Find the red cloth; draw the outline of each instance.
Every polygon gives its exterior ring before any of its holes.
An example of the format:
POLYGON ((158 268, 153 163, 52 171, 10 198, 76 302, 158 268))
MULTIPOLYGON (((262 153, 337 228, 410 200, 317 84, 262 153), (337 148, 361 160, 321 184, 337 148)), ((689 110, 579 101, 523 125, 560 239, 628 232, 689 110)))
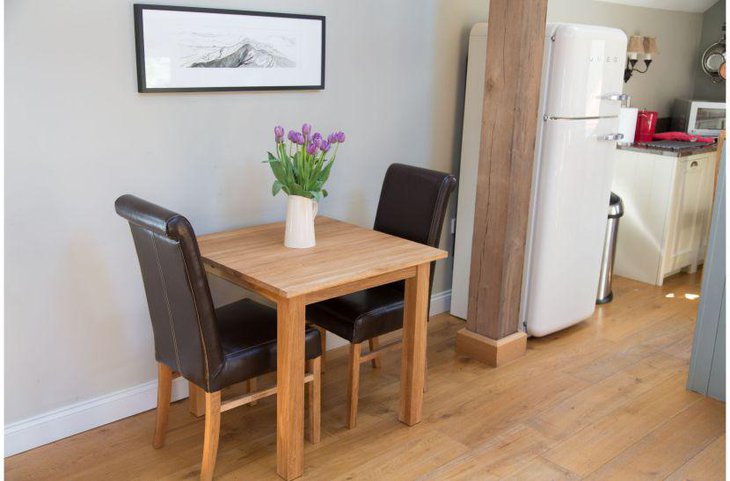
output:
POLYGON ((696 142, 711 143, 715 142, 715 138, 704 137, 693 135, 683 132, 664 132, 662 133, 656 133, 652 136, 654 140, 672 140, 681 141, 696 142))

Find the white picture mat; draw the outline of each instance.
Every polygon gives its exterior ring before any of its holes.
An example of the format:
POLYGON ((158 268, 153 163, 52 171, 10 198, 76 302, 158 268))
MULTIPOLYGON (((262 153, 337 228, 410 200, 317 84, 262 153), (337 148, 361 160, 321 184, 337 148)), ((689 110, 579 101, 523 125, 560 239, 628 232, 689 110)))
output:
POLYGON ((146 88, 184 88, 294 86, 318 86, 322 84, 321 64, 322 60, 322 21, 314 19, 246 15, 145 9, 142 13, 146 88), (251 68, 189 68, 190 61, 196 50, 190 46, 204 36, 214 36, 224 41, 237 38, 268 42, 283 38, 295 40, 286 53, 294 55, 295 67, 251 68))

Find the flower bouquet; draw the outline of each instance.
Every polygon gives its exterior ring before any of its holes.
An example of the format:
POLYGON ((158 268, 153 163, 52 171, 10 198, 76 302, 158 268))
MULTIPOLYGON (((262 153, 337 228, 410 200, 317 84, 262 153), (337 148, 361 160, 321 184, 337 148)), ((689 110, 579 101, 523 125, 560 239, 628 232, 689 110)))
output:
POLYGON ((287 136, 289 143, 284 141, 284 128, 278 125, 274 129, 276 148, 275 154, 269 152, 267 162, 270 166, 275 178, 272 187, 272 195, 276 195, 281 191, 288 195, 285 237, 284 245, 293 248, 306 248, 315 246, 314 219, 317 212, 318 202, 329 194, 324 187, 334 163, 339 145, 345 141, 345 135, 342 131, 332 133, 325 139, 319 132, 311 133, 312 125, 304 123, 301 132, 290 130, 287 136))

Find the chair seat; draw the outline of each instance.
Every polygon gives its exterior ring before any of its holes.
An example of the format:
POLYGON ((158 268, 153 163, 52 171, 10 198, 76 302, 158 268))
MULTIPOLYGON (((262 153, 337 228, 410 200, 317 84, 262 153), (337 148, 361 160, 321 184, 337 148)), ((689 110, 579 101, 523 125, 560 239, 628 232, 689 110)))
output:
POLYGON ((307 321, 317 325, 353 343, 358 343, 402 328, 403 322, 404 290, 404 282, 398 282, 372 288, 307 306, 307 321))
MULTIPOLYGON (((244 299, 215 309, 217 324, 224 360, 222 368, 212 375, 210 393, 248 379, 276 370, 277 356, 277 310, 248 299, 244 299)), ((305 358, 309 360, 319 357, 321 353, 320 334, 316 329, 310 328, 305 330, 305 358)))

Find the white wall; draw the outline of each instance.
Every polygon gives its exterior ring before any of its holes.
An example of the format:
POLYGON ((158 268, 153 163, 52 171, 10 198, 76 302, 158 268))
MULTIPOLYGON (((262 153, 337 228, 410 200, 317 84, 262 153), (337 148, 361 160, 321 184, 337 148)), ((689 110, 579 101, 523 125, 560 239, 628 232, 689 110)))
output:
MULTIPOLYGON (((487 0, 374 0, 364 1, 312 0, 306 3, 283 0, 158 0, 154 3, 327 15, 327 89, 320 92, 141 94, 136 93, 132 0, 7 0, 6 5, 6 382, 5 415, 8 424, 151 381, 155 375, 150 325, 139 271, 127 224, 115 215, 112 202, 120 194, 131 192, 188 215, 199 234, 284 218, 284 199, 270 197, 271 173, 260 161, 271 146, 272 126, 280 123, 289 128, 308 120, 321 130, 342 129, 349 134, 329 183, 330 197, 321 204, 320 213, 368 226, 372 224, 386 165, 397 161, 454 172, 458 158, 467 36, 471 25, 487 19, 487 0)), ((548 20, 614 25, 658 36, 662 51, 694 49, 699 35, 699 17, 578 0, 550 0, 548 20)), ((691 74, 660 54, 649 75, 632 80, 628 89, 646 107, 663 109, 672 98, 691 91, 691 74)), ((438 266, 433 293, 450 289, 451 260, 438 266)), ((215 282, 214 295, 220 302, 239 295, 235 289, 215 282)))

